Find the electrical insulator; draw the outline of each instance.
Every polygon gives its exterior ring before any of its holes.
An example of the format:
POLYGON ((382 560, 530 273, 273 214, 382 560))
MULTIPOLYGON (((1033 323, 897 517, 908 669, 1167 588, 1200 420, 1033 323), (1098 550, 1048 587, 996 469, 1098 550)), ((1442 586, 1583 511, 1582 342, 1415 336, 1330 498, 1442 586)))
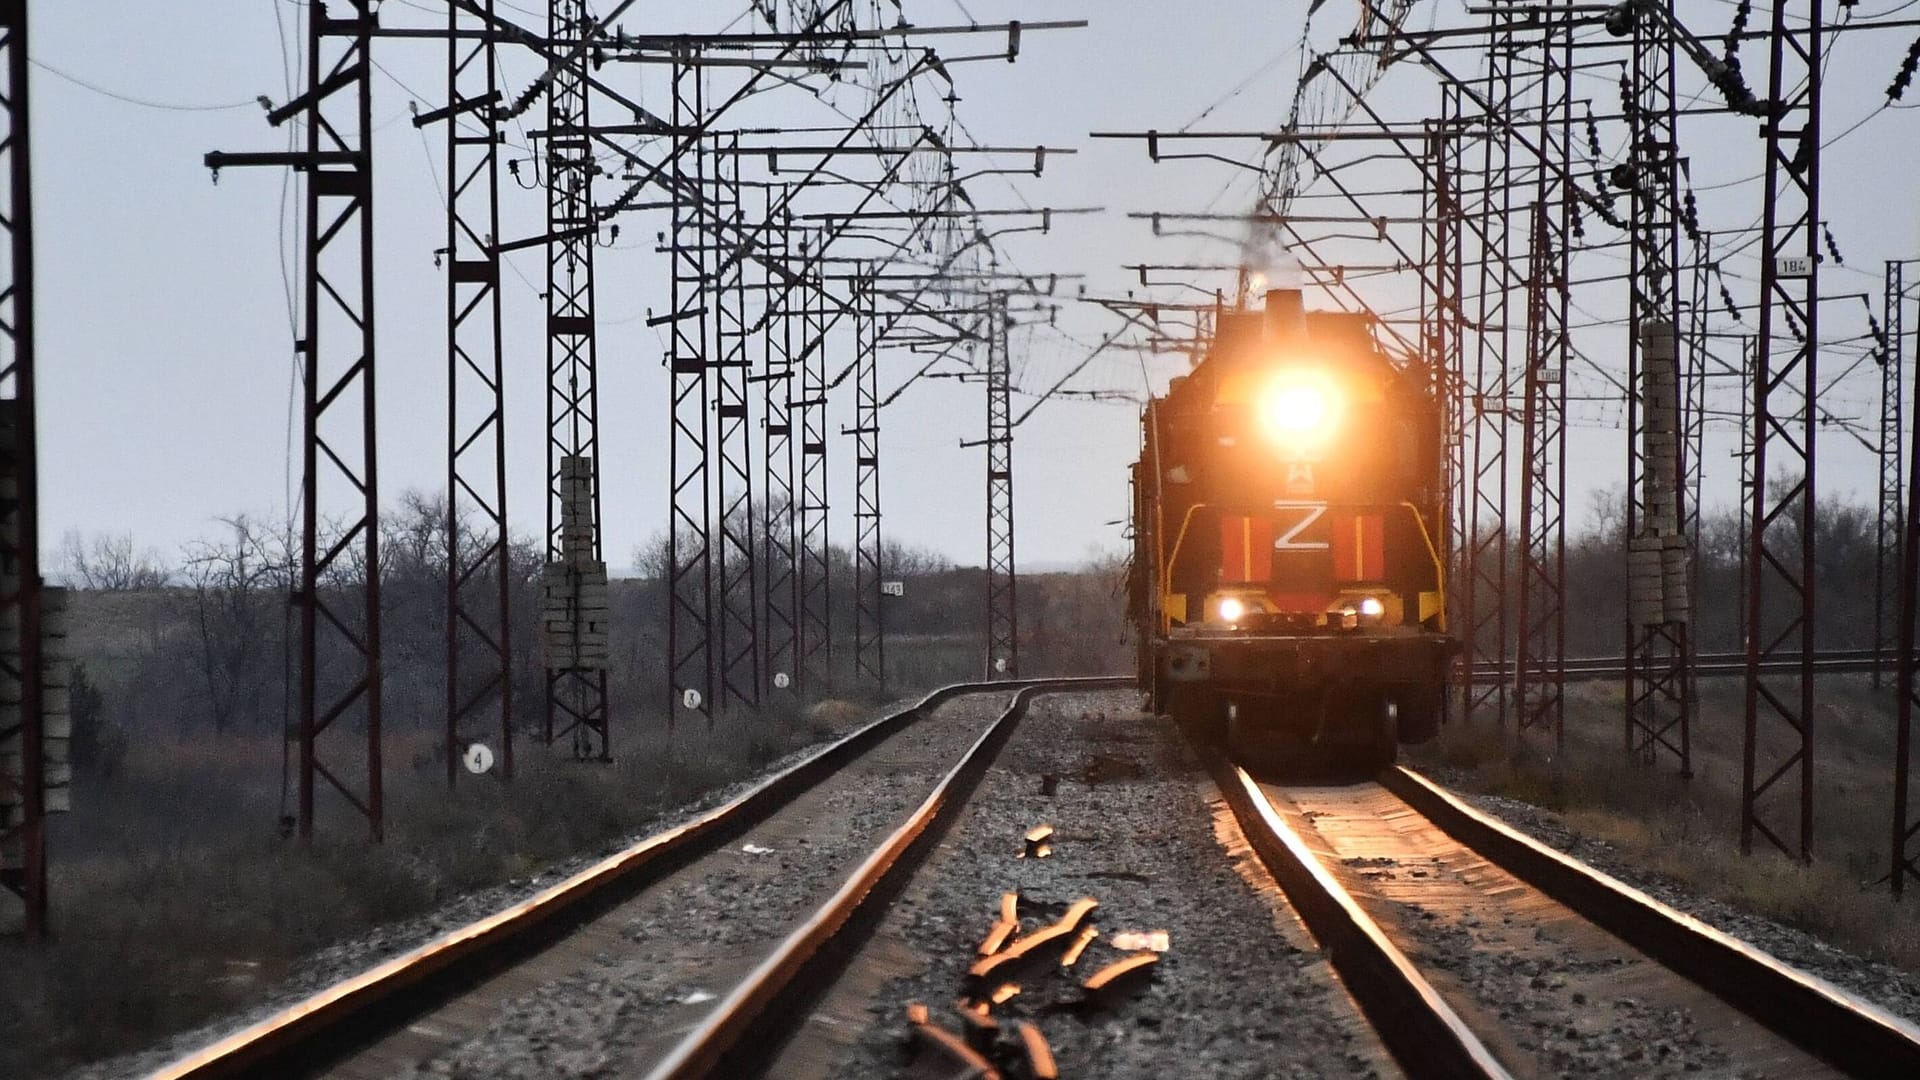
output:
POLYGON ((1916 38, 1910 46, 1894 79, 1887 91, 1888 101, 1900 101, 1912 80, 1917 66, 1920 66, 1920 38, 1916 38))
POLYGON ((1724 53, 1730 60, 1737 51, 1744 34, 1752 9, 1751 0, 1740 0, 1735 11, 1730 30, 1724 41, 1724 53))

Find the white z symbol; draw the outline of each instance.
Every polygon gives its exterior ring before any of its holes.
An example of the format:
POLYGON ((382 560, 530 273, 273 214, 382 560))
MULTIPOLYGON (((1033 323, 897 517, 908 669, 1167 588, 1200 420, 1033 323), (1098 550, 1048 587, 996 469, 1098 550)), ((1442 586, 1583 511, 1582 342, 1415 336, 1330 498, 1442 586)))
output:
POLYGON ((1274 504, 1277 510, 1296 510, 1305 512, 1300 520, 1291 528, 1275 539, 1273 546, 1275 550, 1306 551, 1328 549, 1330 545, 1326 542, 1302 541, 1295 539, 1327 511, 1327 505, 1323 503, 1278 501, 1274 504))

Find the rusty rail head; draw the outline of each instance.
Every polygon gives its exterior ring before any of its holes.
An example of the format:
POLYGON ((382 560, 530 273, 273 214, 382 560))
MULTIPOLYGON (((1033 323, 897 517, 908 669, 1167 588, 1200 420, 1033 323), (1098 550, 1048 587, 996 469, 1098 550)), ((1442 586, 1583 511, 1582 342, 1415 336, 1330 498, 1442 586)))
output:
POLYGON ((867 724, 711 811, 632 845, 524 901, 458 929, 319 992, 260 1021, 161 1067, 148 1080, 206 1080, 213 1077, 290 1075, 322 1065, 381 1035, 496 969, 532 953, 605 908, 638 892, 674 869, 726 845, 780 807, 865 753, 880 741, 952 698, 971 693, 1019 690, 1030 686, 1103 688, 1118 684, 1114 679, 1031 679, 946 685, 931 692, 912 705, 867 724))
POLYGON ((1217 749, 1195 740, 1195 747, 1257 856, 1272 874, 1317 941, 1327 950, 1330 961, 1393 1057, 1410 1076, 1470 1080, 1511 1080, 1510 1074, 1318 859, 1276 810, 1249 774, 1229 763, 1217 749))
POLYGON ((1852 1075, 1920 1077, 1920 1028, 1712 927, 1477 810, 1412 770, 1396 766, 1378 776, 1381 784, 1452 837, 1804 1049, 1852 1075))

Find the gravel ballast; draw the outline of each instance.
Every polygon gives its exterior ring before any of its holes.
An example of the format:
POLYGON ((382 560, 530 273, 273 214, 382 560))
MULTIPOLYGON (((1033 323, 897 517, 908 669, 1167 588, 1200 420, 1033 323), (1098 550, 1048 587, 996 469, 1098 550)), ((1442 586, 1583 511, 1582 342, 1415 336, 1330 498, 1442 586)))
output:
MULTIPOLYGON (((1920 1023, 1920 974, 1855 954, 1802 929, 1786 925, 1701 894, 1687 886, 1637 865, 1610 843, 1575 831, 1553 812, 1523 801, 1453 789, 1456 795, 1511 826, 1640 890, 1668 905, 1907 1020, 1920 1023)), ((1437 772, 1434 779, 1446 782, 1445 772, 1437 772)))
POLYGON ((845 978, 772 1071, 783 1078, 906 1075, 904 1005, 924 1001, 937 1021, 955 1029, 954 1002, 1006 890, 1021 893, 1022 933, 1033 933, 1082 896, 1100 902, 1089 920, 1101 933, 1069 972, 1052 967, 1022 979, 1020 993, 993 1010, 1006 1031, 1020 1018, 1039 1025, 1067 1077, 1298 1077, 1399 1075, 1303 930, 1267 883, 1198 765, 1170 724, 1139 713, 1136 693, 1120 692, 1041 695, 952 831, 922 867, 845 978), (1082 1006, 1078 981, 1128 953, 1113 946, 1116 934, 1165 931, 1168 946, 1150 983, 1134 995, 1093 1007, 1082 1006), (1024 833, 1042 822, 1055 828, 1050 857, 1022 858, 1024 833), (862 991, 849 1004, 847 985, 862 991))
POLYGON ((521 980, 522 989, 478 1022, 476 1033, 415 1071, 395 1075, 530 1078, 636 1075, 658 1059, 785 935, 843 882, 846 875, 913 806, 1002 710, 1011 695, 995 693, 962 697, 894 736, 757 827, 728 850, 687 867, 598 921, 585 941, 568 940, 565 964, 548 954, 535 959, 551 977, 521 980))
MULTIPOLYGON (((695 819, 819 751, 819 745, 794 751, 767 765, 759 774, 714 788, 693 801, 656 817, 624 836, 542 869, 539 873, 463 894, 425 914, 384 925, 317 951, 302 959, 284 979, 261 991, 257 1005, 207 1025, 175 1034, 144 1050, 78 1066, 62 1074, 62 1080, 114 1080, 145 1076, 170 1062, 272 1016, 333 985, 528 898, 642 840, 695 819)), ((964 706, 967 715, 993 709, 965 698, 939 711, 943 718, 956 714, 950 710, 964 706)), ((889 714, 912 704, 909 699, 872 711, 873 717, 889 714)))

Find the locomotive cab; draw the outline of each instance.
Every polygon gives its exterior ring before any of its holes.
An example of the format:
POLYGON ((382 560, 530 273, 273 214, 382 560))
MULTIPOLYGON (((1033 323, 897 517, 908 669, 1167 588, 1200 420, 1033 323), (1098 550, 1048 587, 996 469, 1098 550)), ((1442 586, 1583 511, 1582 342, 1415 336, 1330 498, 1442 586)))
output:
POLYGON ((1289 746, 1332 751, 1376 765, 1392 760, 1398 742, 1423 740, 1436 730, 1453 643, 1445 632, 1442 455, 1438 407, 1425 371, 1395 365, 1376 345, 1365 315, 1303 312, 1298 291, 1269 292, 1265 313, 1222 312, 1213 347, 1198 366, 1150 403, 1143 418, 1143 454, 1134 472, 1136 568, 1132 605, 1142 633, 1141 674, 1156 707, 1184 719, 1224 722, 1232 749, 1244 757, 1268 756, 1289 746))

